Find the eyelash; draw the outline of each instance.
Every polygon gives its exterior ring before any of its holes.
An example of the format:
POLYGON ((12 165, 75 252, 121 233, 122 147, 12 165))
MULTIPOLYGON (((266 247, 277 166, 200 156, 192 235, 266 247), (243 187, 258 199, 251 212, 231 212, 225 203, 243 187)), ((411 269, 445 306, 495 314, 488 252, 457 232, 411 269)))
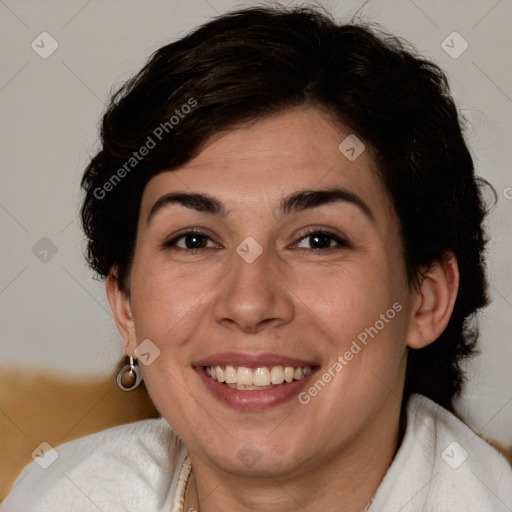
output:
MULTIPOLYGON (((300 248, 297 250, 301 250, 308 252, 314 251, 315 252, 330 252, 334 250, 347 249, 352 247, 350 243, 345 239, 334 233, 323 229, 312 229, 301 236, 298 240, 298 243, 309 237, 316 235, 327 236, 336 242, 339 245, 334 247, 329 247, 325 249, 319 248, 306 249, 300 248)), ((190 249, 186 248, 176 247, 176 243, 180 240, 188 236, 193 235, 200 236, 212 241, 210 237, 204 232, 197 230, 188 230, 167 241, 162 244, 162 249, 167 249, 184 251, 186 255, 190 253, 196 254, 200 251, 208 249, 212 249, 207 247, 203 248, 196 248, 190 249)))

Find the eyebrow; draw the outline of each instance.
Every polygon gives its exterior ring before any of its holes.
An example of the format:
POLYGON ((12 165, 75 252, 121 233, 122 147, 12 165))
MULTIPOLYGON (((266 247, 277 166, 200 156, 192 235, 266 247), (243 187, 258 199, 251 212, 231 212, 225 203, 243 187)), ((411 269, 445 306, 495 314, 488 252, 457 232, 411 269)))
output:
MULTIPOLYGON (((354 205, 371 220, 374 221, 374 216, 371 210, 365 202, 357 195, 341 187, 333 187, 329 188, 316 190, 301 190, 290 194, 280 201, 279 211, 282 216, 330 204, 342 202, 349 203, 354 205)), ((167 194, 161 197, 155 202, 150 211, 147 218, 147 223, 149 223, 156 213, 165 207, 173 204, 177 204, 187 208, 206 213, 223 217, 227 216, 227 211, 223 203, 213 196, 203 193, 191 193, 178 192, 167 194)))

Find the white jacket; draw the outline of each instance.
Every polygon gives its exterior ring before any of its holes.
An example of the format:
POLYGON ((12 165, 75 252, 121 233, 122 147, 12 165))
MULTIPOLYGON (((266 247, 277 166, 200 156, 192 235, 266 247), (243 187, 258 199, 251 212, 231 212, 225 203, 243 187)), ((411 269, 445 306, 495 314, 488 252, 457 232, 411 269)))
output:
MULTIPOLYGON (((57 447, 56 453, 48 452, 39 462, 46 465, 58 454, 54 462, 45 470, 34 461, 26 466, 0 508, 3 512, 87 512, 91 511, 112 512, 183 512, 183 498, 187 479, 190 473, 190 461, 185 447, 164 419, 152 419, 112 428, 78 439, 57 447)), ((504 457, 453 415, 427 398, 420 395, 412 395, 407 404, 407 425, 404 437, 396 456, 379 486, 368 512, 512 512, 512 469, 504 457)))

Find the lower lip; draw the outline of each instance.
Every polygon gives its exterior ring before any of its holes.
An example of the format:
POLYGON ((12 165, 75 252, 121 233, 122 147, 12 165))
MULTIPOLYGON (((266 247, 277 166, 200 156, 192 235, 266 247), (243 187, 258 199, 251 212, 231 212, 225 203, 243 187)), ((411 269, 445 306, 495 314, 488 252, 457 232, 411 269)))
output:
POLYGON ((310 374, 298 381, 294 381, 267 389, 257 390, 240 390, 232 388, 224 384, 214 380, 207 376, 202 367, 196 369, 196 371, 206 386, 217 399, 230 406, 242 410, 249 410, 253 411, 264 410, 281 404, 297 396, 306 385, 309 380, 318 368, 314 368, 310 374))

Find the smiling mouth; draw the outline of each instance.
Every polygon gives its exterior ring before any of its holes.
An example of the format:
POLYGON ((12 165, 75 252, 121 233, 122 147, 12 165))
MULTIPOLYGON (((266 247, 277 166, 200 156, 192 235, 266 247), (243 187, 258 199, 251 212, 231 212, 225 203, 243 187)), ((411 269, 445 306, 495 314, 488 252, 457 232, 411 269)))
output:
POLYGON ((206 375, 213 380, 226 385, 233 389, 244 390, 260 390, 269 389, 289 383, 301 380, 309 375, 312 371, 312 366, 296 367, 286 366, 258 367, 253 369, 241 366, 225 365, 227 366, 204 366, 203 369, 206 375))

